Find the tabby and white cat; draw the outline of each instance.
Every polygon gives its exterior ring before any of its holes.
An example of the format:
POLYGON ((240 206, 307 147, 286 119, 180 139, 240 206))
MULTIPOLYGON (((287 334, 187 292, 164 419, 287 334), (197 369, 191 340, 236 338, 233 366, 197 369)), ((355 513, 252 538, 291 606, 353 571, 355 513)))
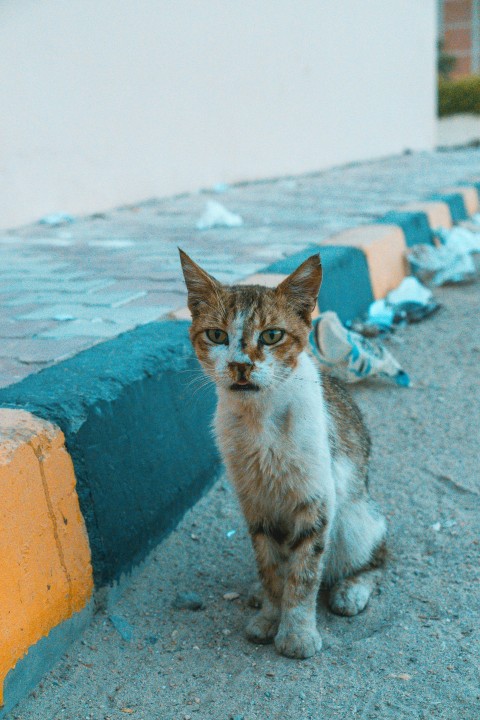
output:
POLYGON ((251 535, 264 592, 262 608, 247 625, 247 638, 258 643, 274 642, 278 653, 295 658, 308 658, 321 648, 321 639, 316 626, 316 597, 321 582, 329 587, 329 605, 335 613, 354 616, 365 608, 384 560, 386 525, 383 517, 367 492, 367 480, 370 440, 359 410, 344 387, 319 367, 308 346, 312 315, 323 275, 319 255, 313 255, 275 289, 258 286, 224 286, 180 251, 192 320, 190 335, 195 352, 206 373, 215 381, 218 398, 215 425, 216 438, 230 478, 235 487, 251 535))

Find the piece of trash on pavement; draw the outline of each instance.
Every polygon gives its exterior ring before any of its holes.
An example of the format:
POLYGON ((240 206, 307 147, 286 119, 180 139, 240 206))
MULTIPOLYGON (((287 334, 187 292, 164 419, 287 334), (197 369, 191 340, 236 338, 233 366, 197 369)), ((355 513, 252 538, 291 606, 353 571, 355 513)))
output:
POLYGON ((201 598, 197 593, 193 592, 182 592, 177 594, 172 604, 175 609, 185 609, 190 610, 197 611, 203 608, 204 604, 201 598))
POLYGON ((236 533, 237 531, 233 529, 228 531, 227 530, 226 537, 229 538, 233 537, 236 533))
POLYGON ((415 323, 429 316, 442 306, 433 297, 431 290, 425 287, 413 276, 407 276, 398 287, 389 293, 386 298, 375 301, 371 304, 368 310, 367 320, 363 323, 356 323, 356 327, 351 327, 365 336, 376 336, 372 329, 377 327, 379 332, 387 332, 393 329, 394 325, 404 323, 415 323))
POLYGON ((405 302, 416 302, 424 304, 429 303, 433 296, 431 290, 425 287, 414 276, 409 276, 404 278, 398 287, 388 293, 387 300, 390 305, 398 305, 405 302))
POLYGON ((197 223, 196 228, 200 230, 209 229, 217 227, 240 227, 243 223, 243 219, 238 215, 229 211, 221 204, 215 201, 208 201, 204 212, 197 223))
POLYGON ((431 279, 432 283, 437 286, 449 283, 458 283, 471 280, 476 274, 476 269, 470 253, 457 250, 447 245, 436 247, 424 244, 418 244, 411 248, 407 257, 415 274, 422 279, 431 279))
POLYGON ((51 226, 57 226, 65 224, 74 223, 75 217, 67 213, 53 213, 55 214, 50 214, 43 217, 39 220, 39 224, 45 224, 51 226))
POLYGON ((415 276, 407 276, 396 289, 388 293, 386 300, 388 306, 392 307, 394 311, 394 323, 405 321, 411 323, 418 322, 438 310, 442 306, 433 297, 432 291, 422 285, 415 276))
POLYGON ((223 595, 223 599, 227 601, 232 601, 239 598, 240 596, 241 595, 237 592, 228 592, 223 595))
POLYGON ((443 245, 459 252, 474 253, 480 252, 480 225, 475 225, 476 229, 474 232, 463 224, 462 226, 455 226, 451 229, 439 228, 435 230, 435 234, 440 240, 443 245))
POLYGON ((125 619, 118 615, 110 615, 109 618, 115 628, 125 642, 130 642, 133 638, 134 633, 134 629, 132 625, 125 619))
POLYGON ((347 382, 357 382, 367 377, 378 376, 391 378, 399 385, 407 387, 411 382, 408 375, 388 350, 378 343, 373 343, 358 333, 347 330, 342 324, 335 312, 327 311, 314 320, 311 338, 311 344, 318 359, 325 368, 341 379, 347 382))
POLYGON ((367 324, 372 324, 380 328, 380 330, 390 330, 394 322, 395 313, 393 308, 388 306, 385 299, 381 299, 376 301, 375 301, 369 306, 368 313, 368 320, 367 324))
POLYGON ((216 184, 215 184, 213 188, 213 191, 218 194, 222 194, 228 191, 228 190, 230 186, 226 183, 221 182, 216 184))

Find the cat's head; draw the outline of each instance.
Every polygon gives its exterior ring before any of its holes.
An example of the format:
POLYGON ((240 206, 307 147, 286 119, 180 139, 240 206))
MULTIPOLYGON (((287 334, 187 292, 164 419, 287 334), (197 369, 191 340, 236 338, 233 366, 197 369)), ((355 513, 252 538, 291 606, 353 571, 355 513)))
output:
POLYGON ((319 254, 312 255, 275 288, 245 285, 225 286, 201 268, 180 250, 181 263, 188 291, 188 306, 192 315, 190 337, 197 356, 204 369, 220 388, 234 392, 245 397, 261 392, 285 380, 297 366, 299 356, 306 346, 311 326, 311 314, 315 306, 322 277, 322 270, 319 254))

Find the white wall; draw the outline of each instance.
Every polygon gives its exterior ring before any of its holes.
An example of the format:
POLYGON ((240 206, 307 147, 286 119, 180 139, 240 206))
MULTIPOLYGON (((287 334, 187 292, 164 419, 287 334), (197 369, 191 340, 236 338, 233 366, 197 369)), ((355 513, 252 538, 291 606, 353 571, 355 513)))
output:
POLYGON ((15 226, 56 210, 83 213, 134 201, 227 182, 311 171, 342 163, 434 146, 435 128, 435 0, 362 0, 47 0, 2 0, 0 7, 0 227, 15 226))

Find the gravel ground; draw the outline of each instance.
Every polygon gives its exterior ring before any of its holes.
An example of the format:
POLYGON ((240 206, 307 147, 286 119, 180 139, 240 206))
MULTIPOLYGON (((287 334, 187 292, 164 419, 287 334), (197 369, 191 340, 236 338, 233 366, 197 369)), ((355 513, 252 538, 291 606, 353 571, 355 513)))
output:
POLYGON ((404 390, 378 380, 353 389, 366 416, 374 442, 370 488, 389 518, 391 558, 382 587, 363 614, 353 619, 338 618, 328 612, 321 597, 318 606, 318 625, 324 640, 324 650, 312 660, 296 661, 277 656, 272 646, 253 646, 243 636, 243 625, 252 612, 245 600, 255 576, 253 555, 234 496, 226 481, 220 481, 184 518, 176 530, 152 554, 114 609, 98 612, 92 625, 38 688, 10 714, 9 720, 112 720, 130 715, 139 720, 240 720, 440 718, 451 720, 478 720, 480 716, 480 687, 478 674, 479 548, 479 503, 478 454, 480 418, 479 385, 480 336, 478 329, 479 282, 472 285, 442 289, 434 292, 445 307, 431 320, 400 330, 388 344, 413 377, 413 388, 404 390), (199 593, 205 606, 198 611, 171 607, 178 591, 199 593), (108 617, 112 616, 123 634, 124 639, 108 617))

